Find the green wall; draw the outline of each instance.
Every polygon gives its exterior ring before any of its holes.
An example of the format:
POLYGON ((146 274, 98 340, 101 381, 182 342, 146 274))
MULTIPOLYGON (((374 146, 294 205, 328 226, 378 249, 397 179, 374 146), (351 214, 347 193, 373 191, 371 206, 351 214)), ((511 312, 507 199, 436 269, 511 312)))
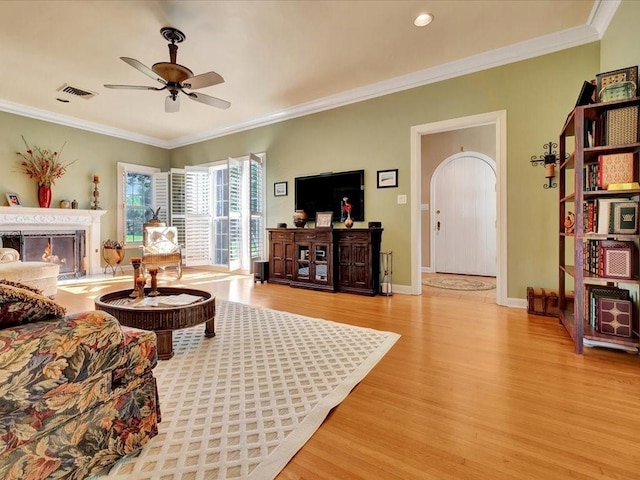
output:
POLYGON ((167 150, 121 139, 7 113, 0 113, 0 153, 4 174, 0 176, 0 205, 6 205, 4 198, 5 192, 18 193, 24 206, 38 207, 36 181, 28 178, 18 167, 19 157, 16 152, 26 150, 21 135, 25 137, 28 143, 56 151, 67 141, 60 159, 66 163, 78 159, 68 169, 66 174, 52 186, 52 207, 58 207, 60 200, 77 200, 81 209, 89 209, 91 205, 93 186, 91 182, 93 174, 99 175, 100 207, 108 212, 102 217, 101 228, 101 240, 116 239, 117 225, 116 192, 117 162, 133 163, 168 169, 170 154, 167 150))
POLYGON ((327 171, 338 171, 364 168, 366 172, 366 221, 379 220, 384 225, 383 248, 394 252, 394 284, 410 284, 410 205, 396 205, 396 195, 405 193, 410 200, 410 126, 498 110, 507 110, 508 297, 524 299, 527 286, 557 287, 557 189, 545 190, 542 168, 530 166, 529 158, 543 154, 543 144, 557 140, 561 126, 576 100, 583 80, 594 78, 598 72, 639 64, 640 51, 637 47, 636 27, 640 22, 640 2, 623 1, 602 41, 307 116, 168 151, 158 148, 6 113, 0 113, 0 150, 6 174, 0 177, 0 192, 19 192, 24 204, 37 205, 35 183, 10 166, 17 158, 15 152, 22 149, 21 133, 33 144, 56 149, 67 140, 63 159, 80 159, 53 188, 55 205, 60 199, 78 200, 81 208, 88 208, 91 200, 91 175, 100 174, 101 206, 110 212, 103 218, 102 240, 116 237, 116 162, 121 161, 166 168, 197 164, 255 152, 267 152, 267 226, 273 226, 278 222, 291 223, 293 208, 293 180, 297 176, 327 171), (375 185, 376 170, 399 168, 399 188, 378 190, 375 185), (289 181, 289 196, 273 197, 273 182, 289 181))
POLYGON ((394 251, 393 284, 409 285, 411 272, 410 257, 410 205, 397 205, 397 194, 406 194, 410 200, 410 130, 412 126, 498 110, 507 110, 508 158, 508 297, 525 298, 527 286, 555 287, 557 283, 557 190, 544 190, 543 169, 531 167, 530 158, 544 153, 543 144, 557 140, 560 129, 575 102, 584 79, 593 78, 599 67, 599 46, 598 42, 445 81, 294 119, 172 150, 171 163, 174 168, 256 152, 267 152, 267 225, 273 227, 279 222, 290 223, 294 208, 293 181, 297 175, 365 168, 365 203, 366 221, 379 220, 384 225, 383 249, 394 251), (399 168, 399 189, 376 189, 376 170, 399 168), (288 180, 290 194, 286 197, 274 197, 272 184, 288 180))
POLYGON ((601 57, 600 70, 598 71, 604 72, 631 66, 636 66, 640 64, 640 49, 638 46, 638 26, 640 23, 640 2, 636 1, 625 0, 620 5, 606 32, 601 41, 601 48, 600 53, 601 57))

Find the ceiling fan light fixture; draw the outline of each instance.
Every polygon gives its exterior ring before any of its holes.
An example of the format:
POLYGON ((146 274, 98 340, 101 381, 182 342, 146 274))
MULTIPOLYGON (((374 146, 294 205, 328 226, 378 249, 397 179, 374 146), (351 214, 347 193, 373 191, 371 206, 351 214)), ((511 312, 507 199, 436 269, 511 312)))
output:
POLYGON ((428 13, 420 13, 414 20, 414 25, 418 27, 422 27, 428 25, 433 21, 434 17, 432 14, 428 13))
POLYGON ((165 102, 165 112, 168 113, 175 113, 179 111, 180 105, 180 99, 181 98, 176 95, 170 95, 166 97, 165 102))

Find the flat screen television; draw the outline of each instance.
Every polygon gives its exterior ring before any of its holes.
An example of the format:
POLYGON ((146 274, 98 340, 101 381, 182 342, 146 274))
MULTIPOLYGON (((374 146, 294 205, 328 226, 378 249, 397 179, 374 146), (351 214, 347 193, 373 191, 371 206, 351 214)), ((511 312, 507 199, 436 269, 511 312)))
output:
POLYGON ((351 171, 322 174, 295 178, 295 210, 303 209, 308 216, 308 220, 315 220, 316 212, 333 212, 333 221, 341 221, 342 198, 346 196, 352 207, 351 218, 355 221, 364 221, 364 170, 351 171))

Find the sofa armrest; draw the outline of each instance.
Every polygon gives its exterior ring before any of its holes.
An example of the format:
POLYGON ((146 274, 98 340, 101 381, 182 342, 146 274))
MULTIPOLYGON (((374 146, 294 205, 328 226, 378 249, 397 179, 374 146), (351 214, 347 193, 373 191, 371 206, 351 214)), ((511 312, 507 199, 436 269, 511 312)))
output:
POLYGON ((40 400, 53 398, 61 394, 61 390, 65 385, 81 383, 90 377, 114 370, 124 359, 124 338, 122 329, 116 318, 103 311, 89 311, 56 319, 26 324, 0 330, 0 396, 3 400, 0 404, 0 416, 40 400))
POLYGON ((8 248, 0 248, 0 263, 5 263, 18 261, 20 259, 20 255, 18 251, 12 248, 8 248))

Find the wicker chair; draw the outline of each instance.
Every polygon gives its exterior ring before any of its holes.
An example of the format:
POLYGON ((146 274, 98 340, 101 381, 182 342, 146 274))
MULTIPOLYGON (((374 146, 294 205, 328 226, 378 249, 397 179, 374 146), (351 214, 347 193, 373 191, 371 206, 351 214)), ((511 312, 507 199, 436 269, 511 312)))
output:
POLYGON ((175 267, 177 274, 177 278, 180 279, 182 275, 181 265, 182 261, 181 248, 178 242, 178 232, 176 227, 145 227, 144 234, 144 238, 141 255, 142 261, 142 272, 146 271, 150 267, 157 267, 164 270, 167 267, 175 267))

